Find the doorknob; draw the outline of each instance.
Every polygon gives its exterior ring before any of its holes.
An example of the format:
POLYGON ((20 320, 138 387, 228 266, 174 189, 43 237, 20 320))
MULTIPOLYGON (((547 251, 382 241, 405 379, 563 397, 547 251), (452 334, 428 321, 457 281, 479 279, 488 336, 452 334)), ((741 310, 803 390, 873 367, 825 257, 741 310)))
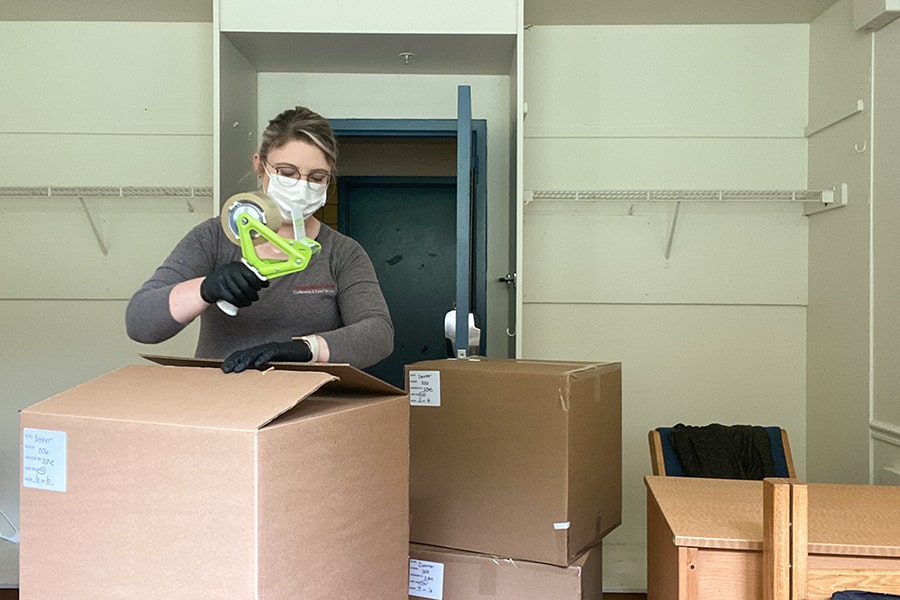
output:
POLYGON ((498 278, 497 282, 505 283, 514 287, 515 287, 516 283, 516 279, 517 277, 516 273, 508 273, 506 276, 498 278))

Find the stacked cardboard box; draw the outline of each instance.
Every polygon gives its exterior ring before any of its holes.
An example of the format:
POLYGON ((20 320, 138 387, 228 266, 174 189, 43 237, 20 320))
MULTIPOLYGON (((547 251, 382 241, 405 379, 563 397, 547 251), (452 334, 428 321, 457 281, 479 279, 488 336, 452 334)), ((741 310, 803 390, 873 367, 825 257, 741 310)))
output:
POLYGON ((398 599, 408 596, 408 397, 402 391, 347 366, 311 366, 306 370, 273 370, 224 375, 213 363, 202 366, 137 365, 125 367, 28 408, 21 413, 22 457, 20 582, 22 597, 32 600, 138 599, 398 599))
POLYGON ((423 548, 444 567, 443 589, 439 592, 415 591, 412 578, 410 597, 460 600, 469 597, 459 591, 475 584, 464 580, 485 569, 460 568, 462 552, 474 563, 497 566, 508 559, 519 568, 504 573, 503 581, 511 597, 525 598, 520 589, 536 587, 531 579, 551 578, 561 582, 574 573, 593 582, 567 595, 553 596, 560 600, 580 600, 599 587, 600 547, 603 537, 621 523, 621 365, 617 363, 585 363, 489 359, 479 358, 419 362, 405 367, 410 398, 410 523, 411 557, 423 561, 423 548))
POLYGON ((410 598, 422 598, 438 600, 486 598, 493 600, 598 600, 602 597, 602 566, 601 545, 587 551, 566 567, 501 558, 475 553, 411 544, 410 549, 410 598))

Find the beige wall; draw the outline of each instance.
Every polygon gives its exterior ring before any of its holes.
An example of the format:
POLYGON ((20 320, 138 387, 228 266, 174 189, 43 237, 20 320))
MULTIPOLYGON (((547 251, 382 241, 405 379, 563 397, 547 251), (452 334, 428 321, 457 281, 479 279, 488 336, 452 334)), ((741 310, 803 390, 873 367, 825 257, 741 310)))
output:
POLYGON ((875 390, 874 395, 873 420, 900 426, 900 371, 897 367, 900 356, 900 270, 897 265, 900 254, 900 171, 897 167, 900 154, 900 63, 900 22, 896 21, 875 34, 873 38, 874 48, 875 97, 872 147, 874 167, 873 194, 874 280, 875 390))
MULTIPOLYGON (((790 431, 798 472, 804 473, 807 267, 807 220, 801 206, 781 203, 682 203, 667 257, 666 252, 675 211, 675 203, 534 201, 524 207, 522 344, 524 357, 623 362, 623 524, 604 541, 604 589, 645 590, 645 493, 641 476, 650 472, 646 431, 655 426, 679 423, 778 424, 790 431)), ((808 25, 774 26, 694 26, 534 27, 525 33, 525 194, 530 190, 806 189, 808 25)))
POLYGON ((221 30, 226 31, 282 32, 333 31, 360 33, 465 33, 491 34, 515 31, 517 0, 496 0, 486 3, 475 0, 459 0, 453 3, 423 2, 416 0, 395 0, 387 11, 385 3, 355 3, 351 10, 339 4, 300 3, 297 10, 286 10, 282 0, 231 0, 221 3, 221 30))
POLYGON ((870 291, 869 287, 870 229, 869 169, 870 151, 855 152, 854 144, 861 148, 868 144, 871 108, 869 35, 853 31, 850 1, 838 3, 817 20, 811 34, 811 117, 828 122, 829 116, 843 114, 861 98, 869 109, 810 136, 810 182, 817 182, 838 177, 847 183, 850 197, 847 207, 819 215, 810 221, 810 298, 808 316, 808 454, 822 459, 811 462, 808 474, 811 481, 841 481, 863 483, 868 481, 869 353, 870 291))
POLYGON ((900 362, 900 273, 897 267, 900 244, 900 174, 896 166, 900 152, 900 65, 896 59, 900 54, 900 21, 895 21, 873 34, 873 51, 874 94, 871 148, 873 165, 872 197, 873 211, 873 259, 872 270, 873 292, 873 364, 871 430, 873 450, 872 479, 875 483, 900 485, 900 371, 897 367, 900 362))
POLYGON ((840 115, 861 100, 866 109, 810 138, 810 181, 839 176, 852 190, 847 208, 810 221, 810 301, 808 315, 808 384, 807 399, 808 442, 809 480, 900 484, 900 381, 896 366, 900 360, 900 321, 896 307, 900 304, 900 279, 897 270, 900 181, 896 167, 900 136, 900 90, 896 57, 900 51, 900 22, 895 21, 872 33, 852 30, 852 2, 842 0, 815 21, 811 41, 811 96, 818 99, 813 108, 822 115, 840 115))
MULTIPOLYGON (((192 354, 195 337, 193 329, 157 348, 129 342, 124 332, 124 309, 128 298, 191 225, 213 214, 211 198, 175 198, 162 195, 140 198, 99 198, 92 195, 41 198, 13 194, 11 187, 159 186, 194 189, 212 186, 211 26, 207 24, 0 22, 0 78, 4 87, 0 99, 0 138, 4 167, 0 177, 0 216, 5 224, 0 250, 6 258, 0 272, 0 328, 2 335, 0 382, 0 509, 18 523, 19 434, 17 410, 125 364, 142 361, 139 352, 192 354)), ((17 582, 15 557, 0 558, 0 585, 17 582)), ((6 553, 10 544, 0 541, 6 553)))

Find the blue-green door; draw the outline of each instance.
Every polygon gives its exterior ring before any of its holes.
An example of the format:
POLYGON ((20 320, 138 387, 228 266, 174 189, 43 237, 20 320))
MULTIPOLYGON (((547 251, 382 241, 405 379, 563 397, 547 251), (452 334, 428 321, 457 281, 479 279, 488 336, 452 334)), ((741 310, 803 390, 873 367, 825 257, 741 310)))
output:
POLYGON ((348 176, 340 180, 339 197, 352 200, 340 203, 340 230, 359 241, 372 260, 390 310, 395 330, 395 348, 392 356, 366 371, 402 389, 404 365, 422 360, 449 357, 448 344, 444 334, 443 315, 454 306, 456 294, 456 182, 454 178, 410 177, 401 178, 348 176))

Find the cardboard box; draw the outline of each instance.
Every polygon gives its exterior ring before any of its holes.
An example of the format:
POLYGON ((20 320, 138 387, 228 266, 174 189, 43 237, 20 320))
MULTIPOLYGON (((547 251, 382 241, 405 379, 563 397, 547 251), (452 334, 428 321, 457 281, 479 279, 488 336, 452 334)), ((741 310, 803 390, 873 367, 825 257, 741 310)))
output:
POLYGON ((474 358, 425 361, 406 366, 407 384, 410 395, 410 482, 411 542, 565 566, 621 523, 621 365, 474 358))
POLYGON ((567 567, 498 558, 486 555, 410 544, 410 577, 409 600, 472 600, 476 598, 495 600, 602 600, 602 558, 601 545, 592 548, 567 567))
POLYGON ((274 370, 224 374, 218 368, 138 365, 125 367, 32 406, 21 413, 22 444, 20 591, 27 600, 142 599, 394 599, 405 598, 408 588, 408 399, 405 393, 348 366, 327 366, 331 372, 274 370))

